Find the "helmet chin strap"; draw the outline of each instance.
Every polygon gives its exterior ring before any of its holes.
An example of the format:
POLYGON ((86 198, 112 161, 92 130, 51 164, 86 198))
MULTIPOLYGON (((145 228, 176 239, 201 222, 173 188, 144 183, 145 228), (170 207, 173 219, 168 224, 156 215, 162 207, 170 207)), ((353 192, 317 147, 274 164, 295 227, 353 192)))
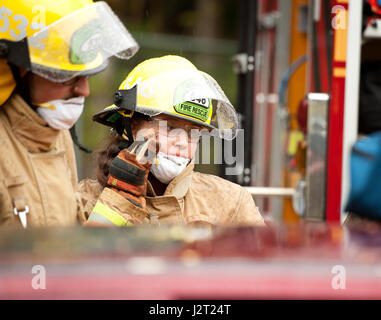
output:
POLYGON ((134 141, 134 140, 131 127, 131 118, 133 113, 132 111, 131 116, 125 116, 123 119, 124 124, 123 127, 119 127, 119 129, 116 129, 118 134, 123 138, 119 144, 119 148, 120 150, 128 148, 134 141))
POLYGON ((127 117, 124 117, 124 129, 122 135, 123 138, 130 143, 132 143, 134 142, 134 138, 132 133, 131 124, 131 118, 133 113, 132 111, 131 116, 127 117))
POLYGON ((31 102, 29 89, 25 79, 22 78, 21 73, 19 67, 9 62, 8 63, 8 64, 12 73, 13 78, 16 84, 15 90, 16 90, 27 103, 27 104, 32 106, 33 107, 30 102, 30 100, 31 102))
POLYGON ((137 92, 137 85, 131 88, 126 90, 118 90, 114 95, 114 104, 121 108, 120 112, 123 114, 123 126, 118 130, 118 134, 122 136, 124 140, 119 145, 120 149, 128 148, 134 141, 134 138, 132 133, 131 124, 131 120, 133 115, 136 108, 137 92))
POLYGON ((93 151, 93 150, 88 148, 84 146, 80 143, 76 132, 75 125, 71 128, 70 129, 70 133, 73 141, 76 146, 82 151, 86 153, 92 153, 93 151))

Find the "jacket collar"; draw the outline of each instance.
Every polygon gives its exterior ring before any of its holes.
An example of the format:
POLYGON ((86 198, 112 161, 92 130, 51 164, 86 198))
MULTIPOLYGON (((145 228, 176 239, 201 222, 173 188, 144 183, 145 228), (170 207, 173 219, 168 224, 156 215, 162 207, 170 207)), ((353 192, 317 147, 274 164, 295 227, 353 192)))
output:
MULTIPOLYGON (((178 199, 184 198, 189 188, 191 183, 192 175, 194 168, 194 158, 192 160, 179 176, 175 177, 168 185, 165 191, 163 196, 174 196, 178 199)), ((147 189, 147 195, 156 197, 156 194, 151 184, 148 180, 147 189)))
POLYGON ((50 151, 55 145, 59 131, 52 128, 27 104, 20 95, 16 94, 4 106, 4 110, 9 120, 11 129, 19 141, 26 147, 29 152, 33 153, 50 151))

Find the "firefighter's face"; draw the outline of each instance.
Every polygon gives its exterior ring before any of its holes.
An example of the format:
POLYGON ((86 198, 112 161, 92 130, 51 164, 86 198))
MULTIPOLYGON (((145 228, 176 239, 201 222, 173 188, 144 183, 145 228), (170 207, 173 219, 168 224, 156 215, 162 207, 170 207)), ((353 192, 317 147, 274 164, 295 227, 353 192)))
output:
POLYGON ((29 73, 27 77, 27 82, 29 90, 29 94, 31 102, 37 104, 60 99, 64 100, 76 97, 82 96, 87 97, 90 93, 90 89, 88 81, 88 77, 78 77, 71 80, 65 83, 55 83, 48 80, 32 73, 29 73))
POLYGON ((158 115, 160 116, 152 117, 149 121, 141 119, 132 122, 132 129, 135 139, 140 136, 148 137, 154 135, 159 147, 158 151, 167 154, 185 158, 192 159, 196 151, 199 140, 200 132, 202 128, 191 123, 191 122, 163 115, 158 115))

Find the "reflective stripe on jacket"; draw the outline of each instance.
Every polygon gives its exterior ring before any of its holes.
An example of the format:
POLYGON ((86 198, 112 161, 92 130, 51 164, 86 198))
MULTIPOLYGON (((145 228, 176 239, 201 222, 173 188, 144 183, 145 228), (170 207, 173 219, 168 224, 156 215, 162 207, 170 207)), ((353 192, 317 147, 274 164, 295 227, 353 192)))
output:
POLYGON ((169 224, 194 225, 264 225, 264 222, 250 194, 239 185, 216 176, 192 171, 195 165, 191 163, 180 175, 170 182, 163 196, 156 196, 151 184, 148 182, 146 202, 148 210, 143 210, 137 207, 117 193, 108 188, 102 190, 97 182, 93 180, 84 180, 79 183, 80 192, 85 195, 86 200, 83 200, 86 216, 92 215, 88 221, 108 224, 121 225, 112 222, 113 218, 108 218, 108 214, 115 217, 115 213, 123 216, 126 223, 122 225, 130 225, 148 223, 160 225, 169 224))
POLYGON ((27 207, 30 212, 26 214, 27 220, 27 226, 69 226, 78 223, 78 215, 81 209, 75 190, 77 185, 77 173, 72 139, 68 130, 56 130, 49 127, 46 123, 19 95, 15 94, 0 109, 0 225, 8 225, 21 226, 20 219, 15 213, 21 212, 27 207))

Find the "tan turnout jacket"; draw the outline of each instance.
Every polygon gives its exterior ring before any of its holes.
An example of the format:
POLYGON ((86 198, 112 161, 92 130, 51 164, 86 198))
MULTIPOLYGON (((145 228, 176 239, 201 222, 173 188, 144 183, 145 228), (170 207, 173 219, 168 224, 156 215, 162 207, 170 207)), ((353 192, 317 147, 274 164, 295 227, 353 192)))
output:
POLYGON ((18 95, 14 94, 7 103, 0 107, 0 225, 21 226, 19 217, 14 214, 28 209, 27 218, 27 226, 69 226, 78 223, 78 216, 81 211, 75 190, 77 186, 77 174, 72 140, 68 130, 57 130, 50 128, 42 118, 18 95))
MULTIPOLYGON (((96 205, 109 208, 123 217, 127 221, 125 225, 148 224, 160 225, 169 224, 194 225, 264 225, 263 219, 259 213, 250 194, 239 185, 216 176, 192 171, 195 165, 191 162, 180 175, 170 182, 163 196, 156 196, 151 184, 148 182, 146 202, 148 207, 146 211, 137 207, 117 193, 110 189, 106 188, 102 190, 101 186, 95 180, 87 180, 81 181, 79 186, 81 192, 86 216, 90 215, 96 205)), ((98 222, 108 222, 102 216, 98 215, 98 222)))
POLYGON ((169 184, 163 196, 156 196, 152 186, 148 183, 147 198, 147 210, 140 209, 109 188, 102 189, 96 181, 86 179, 77 186, 77 175, 73 145, 69 130, 53 130, 26 103, 19 95, 15 94, 0 109, 0 226, 21 226, 20 219, 15 213, 25 211, 28 207, 27 226, 69 226, 86 221, 97 202, 117 212, 128 225, 147 223, 159 225, 164 224, 265 225, 249 193, 242 187, 216 176, 193 172, 193 162, 177 177, 169 184))

